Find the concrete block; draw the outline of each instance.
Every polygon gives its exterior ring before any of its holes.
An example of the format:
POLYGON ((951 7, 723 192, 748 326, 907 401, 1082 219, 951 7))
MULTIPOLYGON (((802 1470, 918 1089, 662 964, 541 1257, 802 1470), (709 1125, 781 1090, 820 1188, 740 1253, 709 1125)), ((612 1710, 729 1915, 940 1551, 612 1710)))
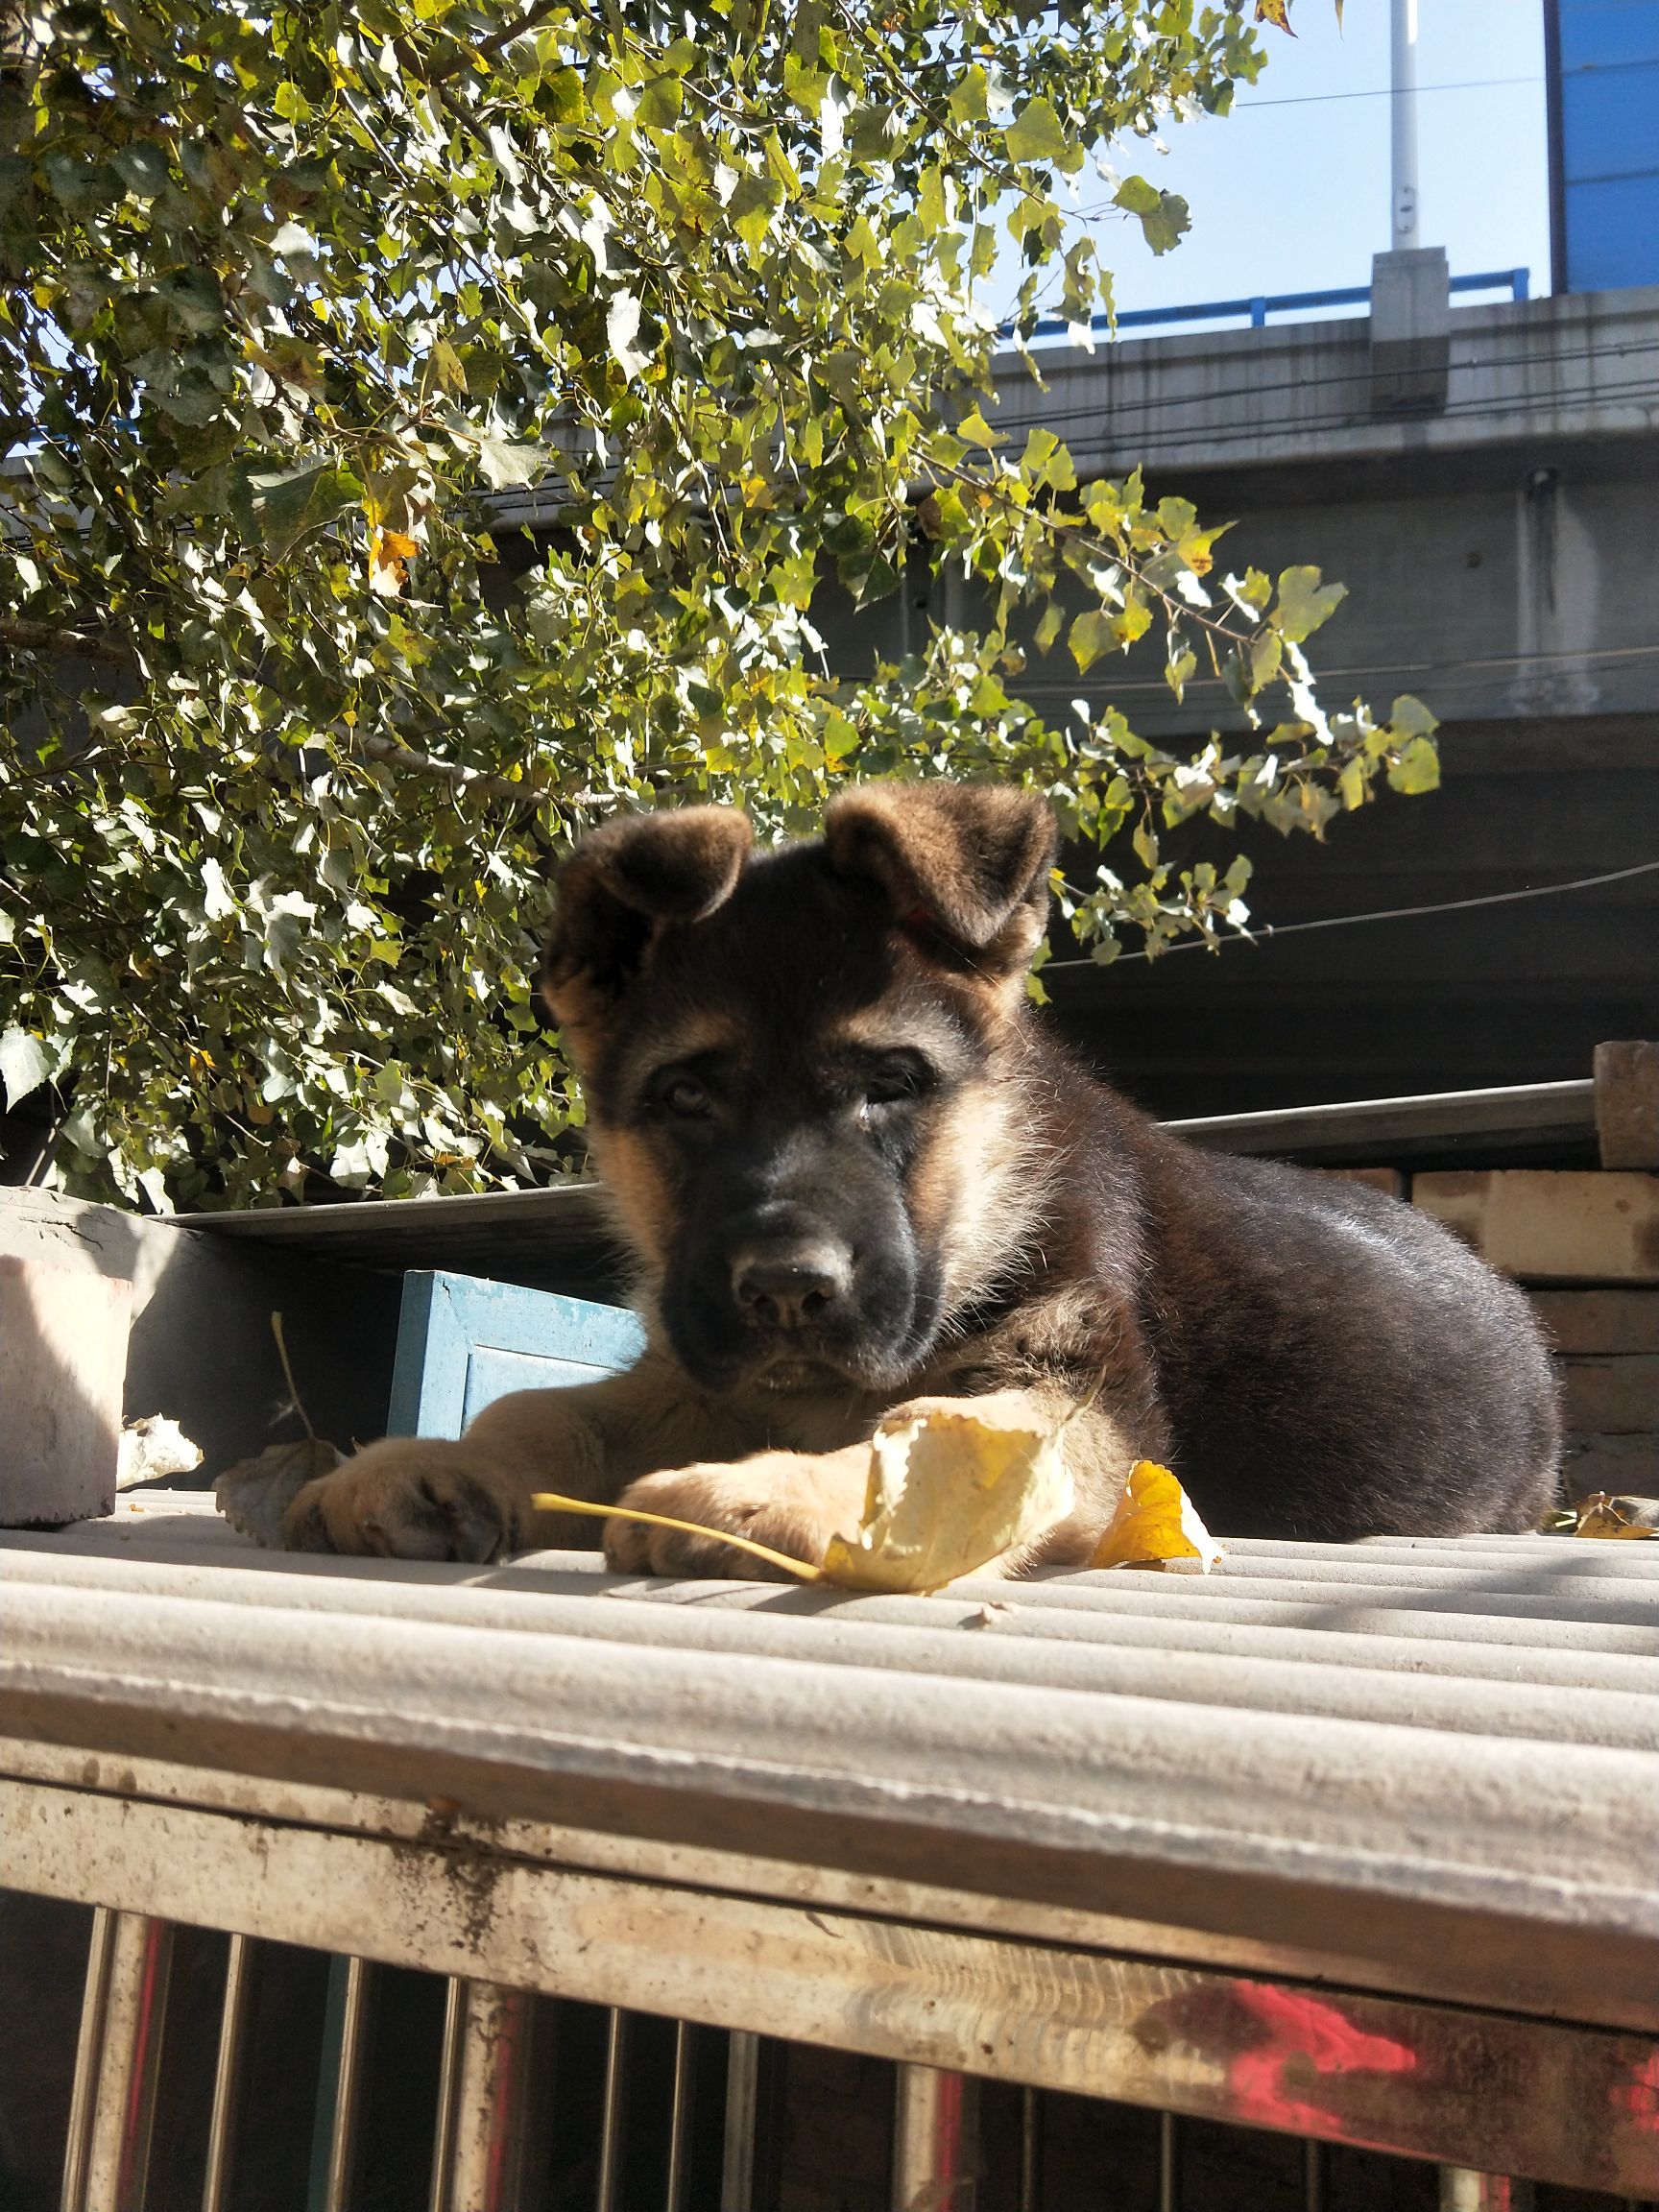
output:
POLYGON ((1659 1354, 1659 1290, 1628 1289, 1537 1289, 1530 1293, 1530 1302, 1554 1350, 1559 1354, 1618 1355, 1659 1354))
POLYGON ((1659 1283, 1659 1175, 1587 1171, 1493 1170, 1422 1173, 1413 1177, 1412 1201, 1434 1214, 1495 1265, 1519 1278, 1535 1282, 1659 1283))
POLYGON ((1594 1052, 1594 1100, 1600 1163, 1604 1170, 1659 1170, 1659 1043, 1647 1041, 1618 1041, 1599 1044, 1594 1052))
POLYGON ((132 1296, 130 1281, 13 1255, 0 1257, 0 1527, 56 1526, 112 1511, 132 1296))
POLYGON ((1612 1434, 1645 1434, 1659 1441, 1659 1355, 1630 1355, 1601 1358, 1576 1358, 1563 1361, 1563 1414, 1568 1431, 1612 1434))
POLYGON ((130 1286, 132 1324, 125 1409, 128 1419, 159 1414, 176 1421, 205 1455, 200 1473, 185 1479, 204 1485, 227 1465, 293 1431, 277 1423, 287 1393, 269 1322, 272 1311, 281 1311, 299 1386, 317 1431, 346 1447, 384 1433, 396 1344, 401 1276, 269 1249, 51 1192, 0 1189, 0 1253, 130 1286))
POLYGON ((1372 412, 1381 415, 1418 415, 1443 412, 1448 391, 1451 325, 1448 260, 1444 249, 1415 249, 1377 254, 1373 258, 1370 331, 1372 412))

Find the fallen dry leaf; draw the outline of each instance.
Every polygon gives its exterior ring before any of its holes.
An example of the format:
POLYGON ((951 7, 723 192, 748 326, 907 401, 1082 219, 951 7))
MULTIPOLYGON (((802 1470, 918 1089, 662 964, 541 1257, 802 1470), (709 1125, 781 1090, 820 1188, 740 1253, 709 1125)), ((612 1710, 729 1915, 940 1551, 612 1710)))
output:
POLYGON ((1550 1510, 1539 1525, 1540 1532, 1603 1539, 1651 1539, 1659 1536, 1659 1500, 1596 1492, 1566 1507, 1550 1510))
POLYGON ((1211 1536, 1172 1472, 1158 1463, 1141 1459, 1132 1467, 1125 1492, 1090 1562, 1093 1568, 1149 1567, 1169 1571, 1208 1574, 1224 1554, 1224 1547, 1211 1536))
POLYGON ((283 1519, 286 1509, 306 1482, 335 1470, 345 1455, 329 1441, 309 1434, 301 1440, 272 1445, 254 1456, 233 1464, 217 1478, 213 1486, 217 1508, 236 1528, 266 1548, 284 1549, 283 1519))
POLYGON ((968 1575, 1065 1519, 1073 1503, 1073 1486, 1057 1433, 1017 1418, 999 1417, 995 1399, 986 1399, 973 1414, 946 1405, 927 1408, 909 1420, 883 1422, 872 1439, 872 1457, 864 1511, 856 1532, 832 1538, 824 1564, 825 1578, 844 1587, 869 1591, 927 1592, 968 1575))
POLYGON ((998 1413, 998 1399, 990 1396, 971 1414, 949 1403, 926 1407, 907 1420, 884 1422, 874 1435, 864 1511, 856 1532, 832 1537, 821 1568, 731 1532, 641 1509, 603 1505, 548 1492, 533 1497, 534 1506, 710 1534, 802 1579, 867 1592, 926 1593, 967 1575, 1063 1520, 1074 1502, 1071 1479, 1062 1455, 1061 1431, 1045 1431, 998 1413))

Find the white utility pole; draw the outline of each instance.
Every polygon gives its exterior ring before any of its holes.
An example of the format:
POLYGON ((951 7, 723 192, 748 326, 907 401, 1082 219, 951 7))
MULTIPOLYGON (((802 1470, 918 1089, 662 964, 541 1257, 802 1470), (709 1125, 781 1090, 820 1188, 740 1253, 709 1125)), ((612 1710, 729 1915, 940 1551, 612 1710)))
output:
POLYGON ((1395 252, 1420 247, 1417 120, 1417 67, 1418 0, 1391 0, 1392 91, 1391 96, 1391 180, 1392 192, 1391 247, 1395 252))

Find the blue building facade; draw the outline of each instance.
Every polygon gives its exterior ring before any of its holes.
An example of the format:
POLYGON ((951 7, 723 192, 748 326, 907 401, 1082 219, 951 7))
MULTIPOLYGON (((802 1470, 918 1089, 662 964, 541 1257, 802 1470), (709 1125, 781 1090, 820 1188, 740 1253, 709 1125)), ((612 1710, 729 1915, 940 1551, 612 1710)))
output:
POLYGON ((1659 283, 1659 0, 1546 0, 1547 53, 1550 85, 1552 259, 1555 291, 1582 292, 1659 283))

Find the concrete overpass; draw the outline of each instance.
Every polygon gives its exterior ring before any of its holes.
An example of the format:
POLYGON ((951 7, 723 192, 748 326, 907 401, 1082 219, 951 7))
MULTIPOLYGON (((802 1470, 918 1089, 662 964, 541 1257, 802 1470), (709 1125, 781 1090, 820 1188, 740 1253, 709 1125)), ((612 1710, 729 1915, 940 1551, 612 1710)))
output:
MULTIPOLYGON (((1238 569, 1314 562, 1351 595, 1312 643, 1327 702, 1415 692, 1443 721, 1444 789, 1430 798, 1385 801, 1335 825, 1326 847, 1257 831, 1256 917, 1284 926, 1551 885, 1659 860, 1659 287, 1447 309, 1442 261, 1437 301, 1377 290, 1374 315, 1042 350, 1042 385, 1017 358, 1001 365, 994 421, 1018 439, 1038 422, 1066 436, 1082 475, 1120 477, 1141 464, 1155 493, 1179 489, 1208 519, 1237 518, 1217 554, 1238 569)), ((1076 1041, 1150 1105, 1177 1115, 1588 1075, 1595 1042, 1659 1029, 1659 870, 1561 896, 1294 934, 1257 947, 1052 972, 1052 998, 1076 1041)), ((1021 688, 1060 716, 1076 695, 1115 699, 1143 733, 1169 743, 1241 725, 1219 685, 1193 683, 1180 706, 1164 686, 1156 637, 1125 659, 1078 675, 1064 649, 1033 661, 1021 688)), ((960 584, 915 588, 904 610, 880 617, 889 652, 902 623, 963 612, 960 584)), ((1193 854, 1217 842, 1202 824, 1186 833, 1193 854)))

